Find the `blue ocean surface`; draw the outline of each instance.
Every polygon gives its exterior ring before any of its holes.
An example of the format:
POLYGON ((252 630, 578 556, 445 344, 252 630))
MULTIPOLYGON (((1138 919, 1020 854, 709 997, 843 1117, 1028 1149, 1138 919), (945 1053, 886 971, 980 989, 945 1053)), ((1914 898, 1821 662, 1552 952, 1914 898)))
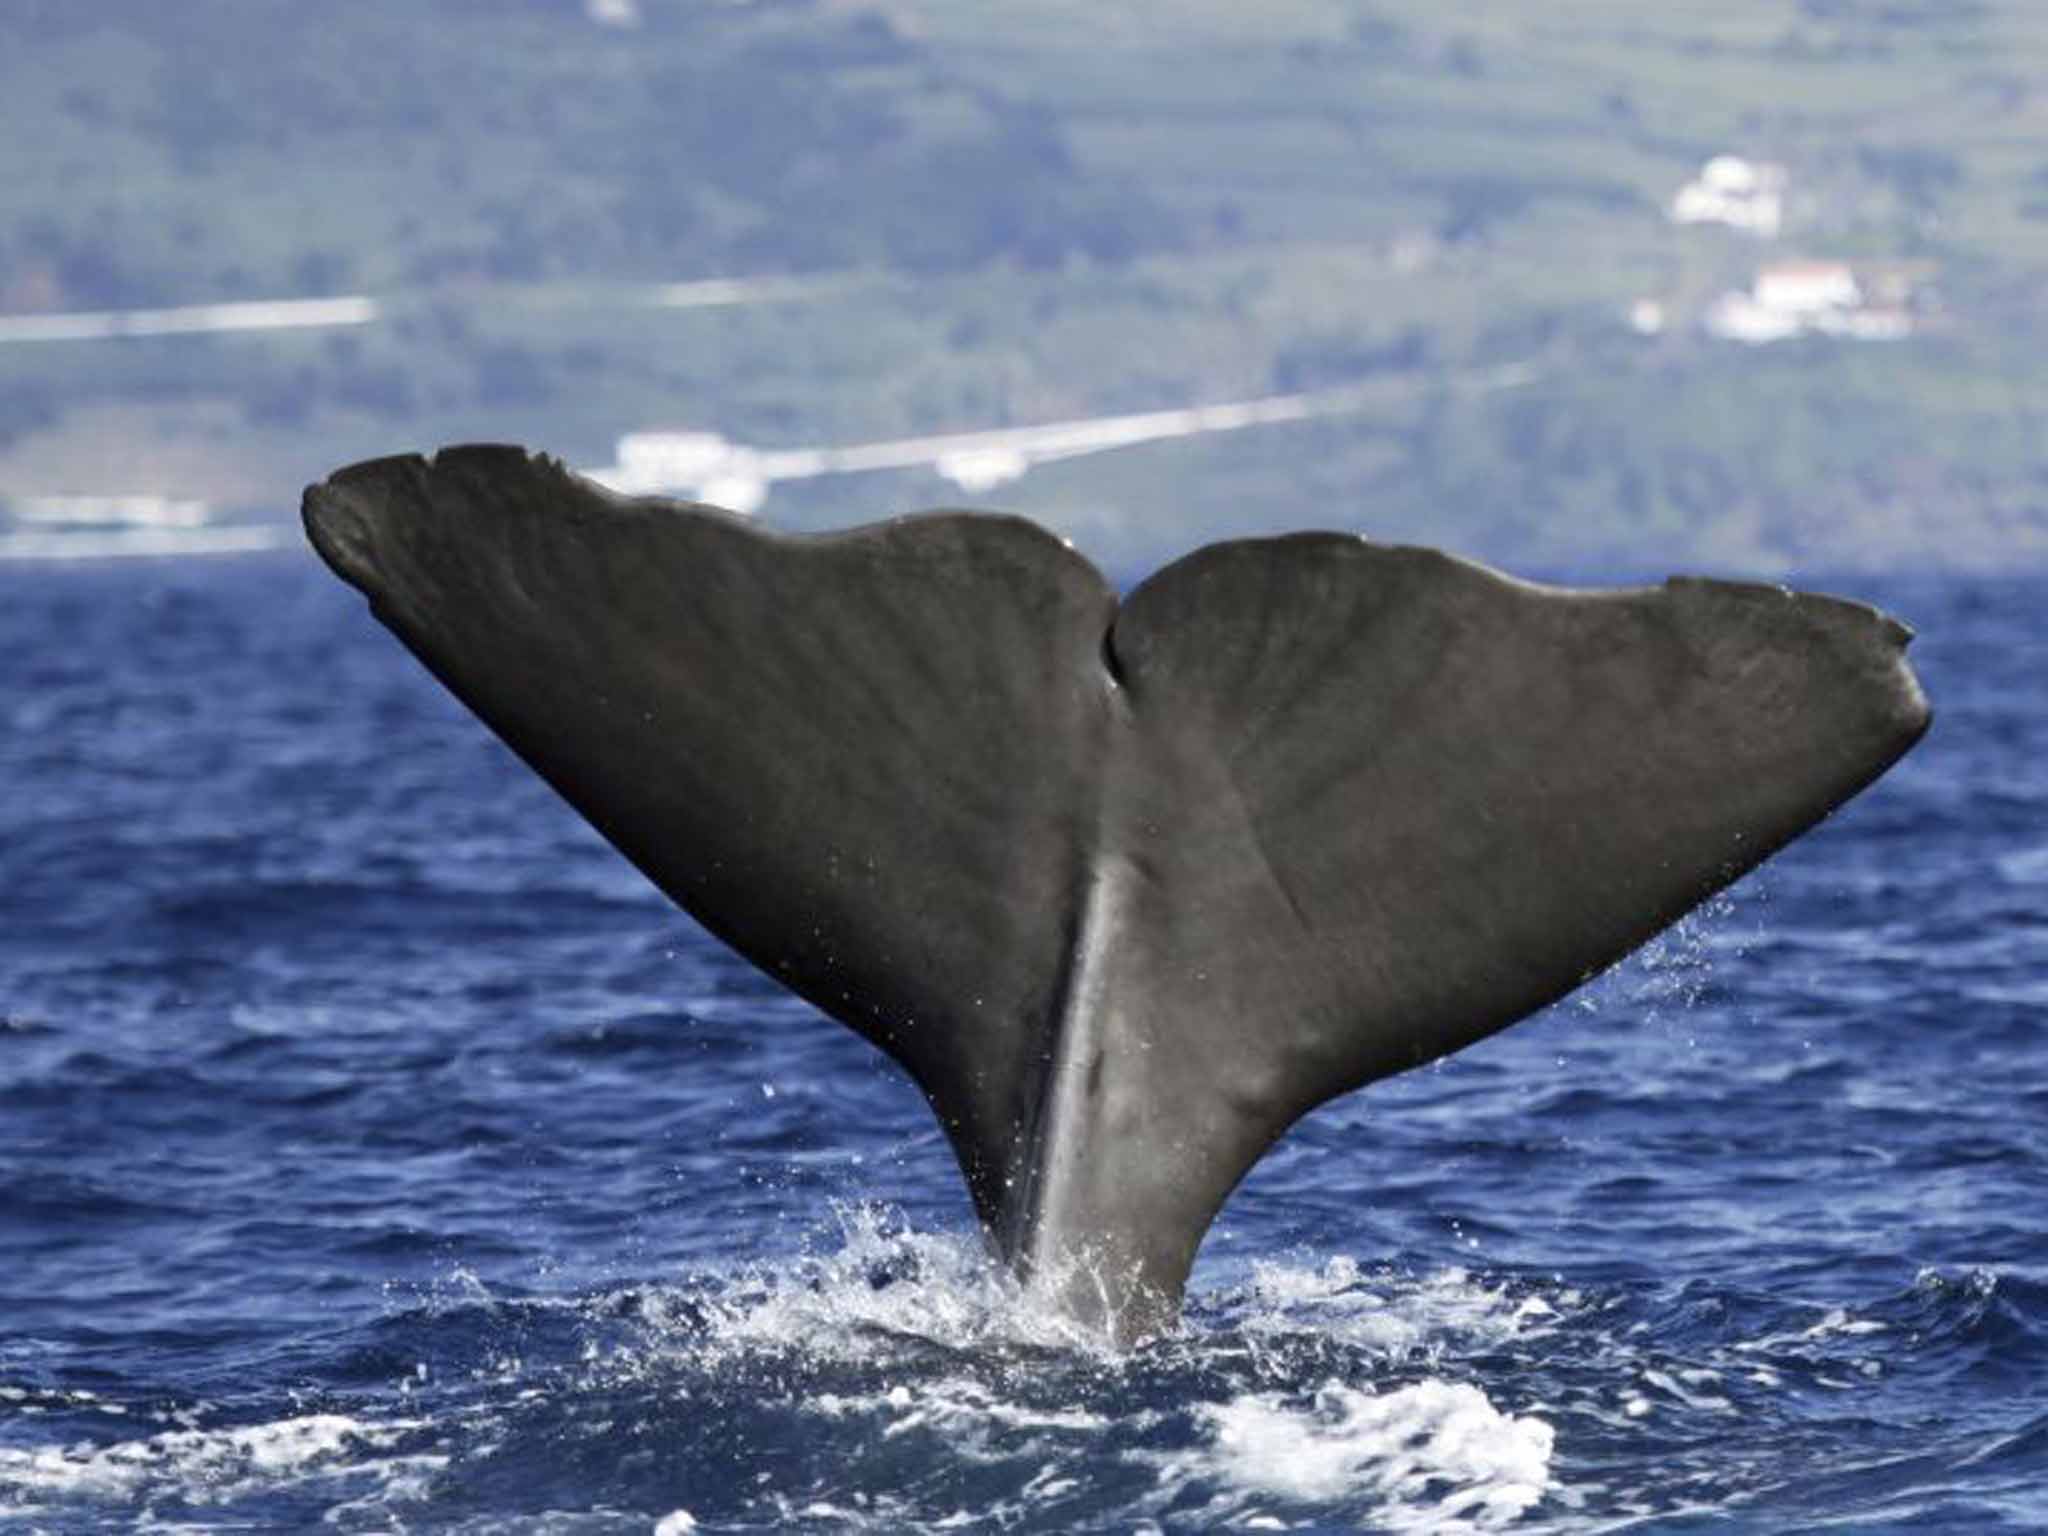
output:
POLYGON ((2048 592, 2040 576, 1835 581, 1907 617, 1937 718, 1929 739, 1876 787, 1734 891, 1574 998, 1473 1050, 1325 1107, 1288 1135, 1230 1201, 1201 1255, 1181 1329, 1122 1356, 1037 1309, 984 1257, 951 1155, 917 1091, 877 1054, 705 939, 483 730, 307 555, 293 551, 207 559, 0 565, 0 1524, 28 1530, 529 1532, 918 1531, 2030 1531, 2048 1528, 2048 592))

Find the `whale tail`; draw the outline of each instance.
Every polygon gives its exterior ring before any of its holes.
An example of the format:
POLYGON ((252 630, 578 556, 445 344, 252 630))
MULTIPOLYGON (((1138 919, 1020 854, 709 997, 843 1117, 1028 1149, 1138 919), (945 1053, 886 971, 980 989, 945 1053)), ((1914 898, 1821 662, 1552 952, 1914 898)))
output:
POLYGON ((1875 778, 1924 732, 1929 711, 1903 655, 1908 630, 1867 606, 1763 586, 1690 579, 1612 592, 1540 588, 1439 553, 1320 533, 1210 545, 1159 571, 1123 598, 1071 547, 1017 517, 941 511, 816 537, 775 534, 708 506, 618 497, 515 447, 469 447, 359 464, 306 491, 304 517, 314 547, 437 676, 670 897, 725 943, 893 1057, 918 1082, 947 1132, 990 1240, 1022 1272, 1052 1275, 1078 1250, 1093 1261, 1063 1300, 1127 1339, 1171 1320, 1200 1239, 1231 1188, 1290 1123, 1324 1100, 1473 1043, 1565 994, 1769 855, 1875 778))

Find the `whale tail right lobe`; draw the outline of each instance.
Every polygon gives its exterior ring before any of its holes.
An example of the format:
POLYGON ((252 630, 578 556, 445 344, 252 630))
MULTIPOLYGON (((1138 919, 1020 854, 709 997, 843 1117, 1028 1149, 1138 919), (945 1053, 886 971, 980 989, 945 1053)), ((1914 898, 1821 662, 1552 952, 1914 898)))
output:
POLYGON ((516 448, 472 448, 357 465, 308 490, 304 513, 315 547, 429 667, 671 897, 733 948, 889 1053, 917 1079, 953 1143, 982 1223, 1005 1258, 1064 1287, 1066 1305, 1127 1338, 1170 1320, 1200 1239, 1231 1188, 1286 1126, 1324 1100, 1478 1040, 1564 994, 1766 857, 1876 777, 1925 731, 1928 707, 1903 658, 1906 629, 1866 606, 1760 586, 1691 580, 1600 593, 1536 587, 1438 553, 1319 533, 1212 545, 1164 568, 1123 599, 1072 550, 1020 518, 940 512, 813 538, 774 534, 710 507, 616 497, 516 448))

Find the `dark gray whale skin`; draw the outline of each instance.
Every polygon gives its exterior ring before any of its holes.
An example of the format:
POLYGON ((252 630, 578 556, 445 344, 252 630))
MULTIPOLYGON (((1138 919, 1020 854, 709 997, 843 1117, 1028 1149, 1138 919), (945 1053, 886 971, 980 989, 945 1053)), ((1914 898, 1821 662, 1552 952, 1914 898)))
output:
POLYGON ((1471 1044, 1562 996, 1752 867, 1873 780, 1921 736, 1930 712, 1903 655, 1909 630, 1869 606, 1765 586, 1692 579, 1611 592, 1539 588, 1435 551, 1322 532, 1213 544, 1164 567, 1123 598, 1072 548, 1019 517, 939 511, 820 536, 777 535, 712 507, 615 496, 517 447, 475 446, 356 464, 306 491, 304 521, 315 548, 437 676, 670 897, 736 951, 886 1052, 917 1080, 946 1130, 995 1250, 1076 1316, 1126 1342, 1171 1324, 1200 1239, 1232 1187, 1289 1124, 1322 1101, 1471 1044))

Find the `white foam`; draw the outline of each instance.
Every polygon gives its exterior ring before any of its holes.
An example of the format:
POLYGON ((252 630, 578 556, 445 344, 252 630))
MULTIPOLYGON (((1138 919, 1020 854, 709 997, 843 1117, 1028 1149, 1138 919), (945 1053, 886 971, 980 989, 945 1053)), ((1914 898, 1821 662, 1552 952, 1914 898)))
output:
MULTIPOLYGON (((309 1475, 365 1471, 364 1452, 386 1452, 420 1424, 416 1420, 371 1424, 342 1415, 317 1414, 222 1430, 178 1430, 108 1445, 79 1444, 25 1449, 0 1448, 0 1484, 47 1498, 121 1499, 161 1489, 175 1489, 181 1496, 208 1502, 225 1501, 257 1487, 293 1482, 309 1475)), ((380 1457, 373 1469, 380 1478, 445 1464, 443 1456, 380 1457)))
MULTIPOLYGON (((1103 1415, 1083 1410, 1036 1407, 1000 1399, 983 1384, 956 1376, 930 1383, 914 1391, 900 1386, 878 1399, 857 1406, 873 1407, 885 1404, 899 1415, 882 1430, 885 1440, 926 1429, 944 1438, 953 1451, 975 1457, 991 1431, 1053 1432, 1082 1437, 1111 1428, 1111 1421, 1103 1415)), ((1017 1454, 1013 1444, 1004 1455, 1017 1454)))
POLYGON ((1541 1419, 1503 1414, 1476 1386, 1428 1380, 1380 1394, 1331 1380, 1307 1397, 1279 1392, 1252 1393, 1195 1410, 1211 1438, 1207 1448, 1155 1457, 1166 1493, 1221 1486, 1194 1524, 1273 1522, 1259 1501, 1342 1506, 1360 1511, 1363 1523, 1392 1530, 1477 1531, 1498 1528, 1537 1505, 1549 1487, 1554 1431, 1541 1419))
MULTIPOLYGON (((1551 1425, 1535 1415, 1502 1413, 1478 1386, 1431 1378, 1379 1392, 1333 1379, 1315 1391, 1254 1389, 1301 1378, 1287 1356, 1296 1342, 1310 1345, 1327 1371, 1331 1344, 1375 1362, 1431 1364, 1551 1332, 1581 1300, 1570 1293, 1530 1296, 1453 1269, 1422 1277, 1364 1271, 1351 1260, 1256 1264, 1249 1285, 1197 1301, 1204 1320, 1131 1355, 1040 1305, 969 1236, 911 1232, 888 1210, 856 1205, 839 1211, 836 1248, 826 1236, 811 1253, 641 1294, 639 1312, 653 1332, 590 1364, 595 1375, 752 1372, 789 1355, 815 1365, 859 1367, 858 1384, 822 1384, 802 1405, 823 1424, 853 1422, 875 1443, 922 1447, 952 1463, 1002 1468, 1004 1518, 1043 1518, 1093 1483, 1103 1456, 1155 1470, 1154 1484, 1128 1511, 1176 1525, 1207 1499, 1194 1524, 1267 1528, 1336 1506, 1388 1529, 1488 1531, 1535 1507, 1550 1489, 1551 1425), (1211 1382, 1198 1399, 1113 1412, 1087 1392, 1038 1390, 1077 1368, 1091 1381, 1192 1366, 1211 1382), (1177 1450, 1137 1450, 1162 1436, 1177 1450), (1215 1384, 1218 1367, 1239 1380, 1215 1384)), ((880 1493, 814 1488, 788 1500, 786 1518, 872 1529, 945 1529, 948 1511, 880 1493)))
POLYGON ((647 1315, 686 1350, 709 1362, 786 1349, 824 1360, 851 1362, 889 1356, 905 1338, 923 1340, 958 1350, 1028 1347, 1068 1350, 1106 1357, 1113 1353, 1107 1332, 1068 1318, 991 1261, 979 1239, 956 1233, 924 1234, 904 1229, 886 1208, 862 1204, 837 1208, 837 1250, 745 1266, 722 1283, 657 1290, 645 1297, 647 1315))
POLYGON ((1349 1257, 1335 1257, 1317 1265, 1263 1261, 1254 1263, 1249 1293, 1231 1309, 1242 1313, 1237 1325, 1255 1341, 1308 1332, 1393 1360, 1439 1356, 1448 1344, 1465 1351, 1475 1343, 1489 1348, 1548 1333, 1561 1321, 1560 1308, 1572 1306, 1578 1299, 1569 1293, 1552 1299, 1514 1296, 1505 1286, 1490 1285, 1455 1266, 1425 1277, 1363 1270, 1349 1257))
MULTIPOLYGON (((820 1361, 850 1363, 890 1357, 908 1339, 956 1350, 1054 1350, 1113 1366, 1127 1358, 1105 1326, 1079 1323, 1049 1299, 1065 1288, 1065 1271, 1026 1286, 990 1257, 980 1239, 963 1233, 917 1233, 886 1207, 863 1204, 835 1207, 835 1229, 800 1255, 742 1265, 729 1272, 643 1293, 643 1311, 674 1350, 708 1365, 787 1349, 820 1361)), ((1396 1361, 1534 1339, 1553 1331, 1580 1299, 1573 1293, 1525 1296, 1454 1267, 1421 1278, 1391 1270, 1367 1272, 1346 1256, 1317 1262, 1256 1262, 1247 1286, 1194 1299, 1221 1313, 1214 1323, 1246 1340, 1254 1351, 1306 1335, 1396 1361)), ((1206 1353, 1211 1342, 1197 1325, 1186 1323, 1155 1346, 1206 1353)), ((1085 1271, 1086 1255, 1068 1261, 1085 1271)))

